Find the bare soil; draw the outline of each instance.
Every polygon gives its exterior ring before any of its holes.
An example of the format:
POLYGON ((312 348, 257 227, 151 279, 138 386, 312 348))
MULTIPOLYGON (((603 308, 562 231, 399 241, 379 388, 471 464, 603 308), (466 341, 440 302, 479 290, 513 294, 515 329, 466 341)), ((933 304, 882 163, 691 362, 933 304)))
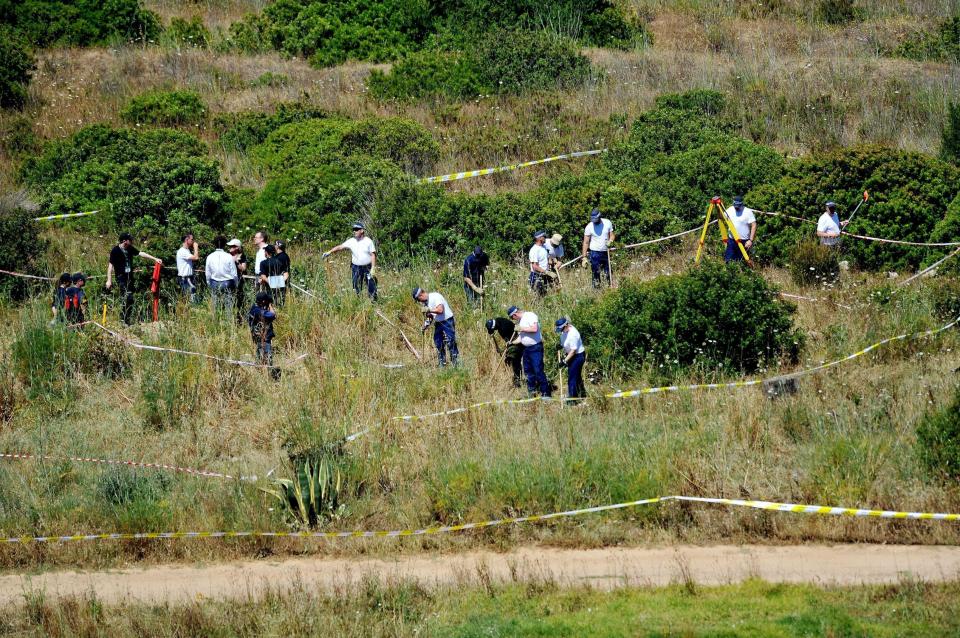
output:
POLYGON ((256 597, 267 589, 280 590, 298 584, 332 594, 371 578, 386 584, 415 581, 429 588, 512 582, 549 582, 564 586, 588 586, 605 590, 628 586, 654 586, 691 582, 701 585, 721 585, 756 578, 770 582, 845 585, 894 583, 906 579, 936 582, 960 580, 960 546, 842 545, 761 546, 757 545, 699 547, 617 548, 578 550, 525 547, 506 553, 485 552, 407 556, 390 559, 349 559, 305 558, 238 562, 200 566, 173 565, 94 572, 61 571, 34 575, 13 574, 0 577, 0 607, 21 604, 27 592, 42 592, 49 598, 82 595, 92 591, 103 603, 139 602, 182 602, 207 598, 256 597))

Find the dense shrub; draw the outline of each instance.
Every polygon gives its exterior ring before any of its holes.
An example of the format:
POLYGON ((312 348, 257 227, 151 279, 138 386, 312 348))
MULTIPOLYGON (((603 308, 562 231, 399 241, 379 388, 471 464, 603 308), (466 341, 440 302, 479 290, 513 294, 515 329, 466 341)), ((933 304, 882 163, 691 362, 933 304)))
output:
POLYGON ((839 260, 837 250, 823 245, 818 240, 806 239, 800 241, 791 252, 789 258, 790 270, 793 281, 801 286, 826 285, 835 282, 839 275, 839 260))
POLYGON ((146 41, 156 38, 160 31, 159 19, 155 14, 142 8, 139 0, 16 0, 0 3, 0 22, 10 25, 35 46, 86 46, 109 43, 113 39, 128 41, 146 41))
POLYGON ((726 266, 709 260, 683 274, 661 277, 652 281, 622 280, 618 289, 608 291, 598 301, 578 306, 573 313, 573 320, 584 334, 590 335, 591 360, 626 373, 646 367, 658 378, 672 377, 692 368, 708 373, 752 373, 783 358, 797 361, 804 338, 793 326, 791 316, 793 308, 779 299, 774 288, 755 272, 739 265, 726 266))
POLYGON ((103 231, 136 230, 144 240, 157 239, 162 250, 177 246, 177 234, 186 229, 220 228, 225 221, 223 192, 217 164, 206 157, 206 149, 196 137, 178 131, 163 129, 140 131, 95 125, 81 130, 67 139, 48 144, 41 155, 25 162, 21 172, 24 181, 37 190, 42 211, 47 215, 97 209, 104 212, 84 223, 97 225, 103 231))
POLYGON ((960 166, 960 104, 951 103, 949 106, 947 122, 942 133, 942 139, 940 156, 942 160, 951 162, 956 165, 960 166))
POLYGON ((817 15, 819 19, 828 24, 841 25, 863 18, 863 12, 857 5, 856 0, 818 0, 817 5, 817 15))
MULTIPOLYGON (((960 191, 960 169, 925 155, 876 146, 862 146, 789 162, 782 179, 756 188, 749 194, 747 205, 763 210, 787 213, 817 220, 827 200, 839 202, 841 219, 847 217, 861 198, 864 188, 870 192, 870 200, 860 210, 848 230, 860 234, 919 242, 938 241, 960 229, 960 203, 954 216, 948 212, 948 207, 960 191)), ((918 247, 902 246, 847 239, 844 243, 844 255, 859 267, 869 270, 899 270, 917 266, 945 253, 918 247)), ((765 216, 760 221, 756 248, 758 257, 781 263, 800 238, 814 234, 814 226, 782 218, 765 216)))
POLYGON ((329 111, 298 102, 278 104, 274 113, 259 112, 231 113, 220 114, 215 117, 213 125, 220 135, 219 140, 226 150, 244 151, 265 141, 268 135, 285 124, 314 119, 324 119, 332 116, 329 111))
POLYGON ((5 120, 0 127, 0 147, 8 156, 19 159, 37 153, 40 149, 40 141, 33 128, 31 118, 21 115, 5 120))
MULTIPOLYGON (((0 253, 0 269, 28 274, 43 275, 42 261, 49 243, 42 237, 40 223, 33 220, 34 214, 26 210, 14 206, 4 200, 0 200, 0 233, 16 241, 17 249, 0 253)), ((17 300, 25 298, 29 292, 28 282, 22 278, 4 277, 0 279, 0 295, 17 300)))
POLYGON ((427 50, 409 54, 397 61, 387 73, 377 69, 372 70, 367 82, 371 95, 378 100, 404 100, 440 96, 453 99, 462 99, 495 92, 494 87, 484 83, 476 58, 467 54, 433 50, 427 50))
POLYGON ((164 31, 163 36, 166 41, 178 47, 207 48, 212 36, 199 16, 194 16, 189 20, 179 17, 175 17, 171 20, 170 24, 164 31))
POLYGON ((35 60, 26 43, 15 33, 11 29, 0 27, 0 108, 22 108, 27 98, 27 90, 35 64, 35 60))
POLYGON ((133 97, 120 112, 121 119, 129 123, 167 126, 199 124, 205 120, 207 113, 207 109, 198 93, 187 90, 154 90, 133 97))
POLYGON ((924 283, 932 303, 934 314, 943 321, 951 321, 960 317, 960 278, 953 276, 940 276, 924 283))
POLYGON ((956 63, 960 62, 960 16, 954 16, 940 24, 934 32, 922 31, 914 35, 901 44, 895 51, 895 55, 920 61, 927 60, 956 63))
POLYGON ((950 405, 939 411, 927 414, 917 426, 917 442, 916 451, 921 464, 934 476, 955 480, 960 476, 960 392, 954 398, 950 405))

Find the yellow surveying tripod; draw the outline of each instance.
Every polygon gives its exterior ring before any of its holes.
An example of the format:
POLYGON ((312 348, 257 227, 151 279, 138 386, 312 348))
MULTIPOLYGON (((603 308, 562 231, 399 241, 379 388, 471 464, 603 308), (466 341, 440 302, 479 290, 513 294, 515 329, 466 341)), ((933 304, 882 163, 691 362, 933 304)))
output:
POLYGON ((745 260, 748 265, 753 266, 752 262, 743 243, 737 233, 733 223, 727 218, 726 209, 722 200, 718 195, 712 198, 706 210, 706 216, 704 225, 701 234, 695 259, 695 263, 699 263, 705 242, 708 228, 711 222, 711 218, 716 210, 718 224, 720 229, 721 239, 726 244, 728 236, 734 239, 745 260))

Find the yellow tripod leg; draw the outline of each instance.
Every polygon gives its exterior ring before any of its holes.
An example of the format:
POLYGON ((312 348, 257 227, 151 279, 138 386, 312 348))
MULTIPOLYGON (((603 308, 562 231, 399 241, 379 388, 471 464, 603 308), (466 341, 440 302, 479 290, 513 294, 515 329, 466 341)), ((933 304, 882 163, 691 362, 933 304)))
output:
POLYGON ((727 231, 734 239, 742 254, 745 260, 748 264, 752 263, 746 249, 736 231, 734 224, 726 215, 726 211, 720 208, 720 217, 726 221, 727 231))
POLYGON ((695 263, 699 263, 702 251, 704 246, 709 225, 710 225, 710 219, 713 207, 712 203, 707 207, 705 221, 701 234, 695 258, 695 263))

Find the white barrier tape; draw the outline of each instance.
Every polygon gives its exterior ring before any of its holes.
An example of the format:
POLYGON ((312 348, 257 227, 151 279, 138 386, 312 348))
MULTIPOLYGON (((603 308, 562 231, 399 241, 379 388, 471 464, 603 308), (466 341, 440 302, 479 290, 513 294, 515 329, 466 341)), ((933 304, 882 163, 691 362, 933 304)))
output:
POLYGON ((187 474, 198 477, 223 479, 227 480, 254 481, 258 480, 258 476, 245 476, 235 477, 231 475, 212 471, 158 463, 85 457, 63 456, 23 453, 0 453, 0 459, 15 460, 41 460, 57 462, 65 461, 106 465, 136 467, 168 471, 187 474))
POLYGON ((95 210, 91 211, 78 213, 64 214, 53 215, 35 218, 34 217, 33 221, 46 221, 59 219, 80 217, 92 215, 96 214, 100 212, 99 210, 95 210))
MULTIPOLYGON (((953 247, 960 246, 960 242, 915 242, 874 237, 850 233, 843 231, 841 235, 862 240, 900 245, 923 247, 953 247)), ((793 220, 816 225, 818 221, 781 213, 757 210, 753 211, 764 215, 780 217, 793 220)))
POLYGON ((284 368, 288 368, 309 356, 309 353, 305 353, 298 356, 293 359, 284 366, 261 364, 248 361, 244 361, 226 358, 193 351, 142 344, 109 329, 95 321, 88 322, 96 326, 119 341, 127 345, 136 349, 160 352, 166 352, 191 356, 195 356, 230 364, 248 367, 264 368, 269 369, 284 368))
POLYGON ((438 183, 461 180, 474 177, 516 170, 521 168, 563 160, 596 155, 604 153, 607 148, 594 150, 574 152, 530 161, 490 168, 480 169, 424 178, 417 179, 417 183, 438 183))
POLYGON ((946 261, 960 253, 960 248, 957 248, 946 256, 900 283, 898 287, 902 287, 932 271, 946 261))
MULTIPOLYGON (((678 238, 683 236, 702 231, 702 225, 694 228, 674 234, 624 246, 611 248, 611 252, 613 251, 622 250, 650 245, 667 241, 678 238)), ((584 258, 582 255, 573 259, 558 266, 559 270, 584 258)), ((709 225, 716 224, 718 220, 712 220, 709 225)))
MULTIPOLYGON (((643 395, 682 391, 743 388, 755 386, 771 381, 802 377, 822 371, 863 356, 881 346, 894 341, 929 337, 948 330, 960 323, 960 316, 953 321, 938 328, 916 333, 907 333, 884 339, 842 358, 813 367, 786 374, 765 378, 732 382, 663 386, 605 393, 603 397, 609 399, 631 398, 643 395)), ((486 401, 448 410, 421 415, 405 415, 392 417, 390 421, 411 422, 458 414, 485 407, 559 401, 550 397, 537 397, 525 399, 486 401)), ((347 436, 344 440, 351 442, 371 432, 380 426, 374 426, 347 436)), ((585 399, 565 399, 564 402, 582 400, 587 401, 589 397, 585 399)))
POLYGON ((310 297, 316 299, 320 298, 315 294, 305 288, 298 285, 296 283, 290 282, 291 286, 292 287, 310 297))
POLYGON ((779 512, 824 515, 913 520, 960 521, 960 514, 946 513, 880 510, 718 498, 677 496, 663 496, 613 504, 575 509, 544 514, 486 520, 478 522, 413 529, 379 530, 360 530, 333 532, 318 531, 280 532, 241 531, 165 532, 79 534, 60 536, 26 536, 0 537, 0 544, 61 543, 85 541, 126 540, 158 540, 214 538, 297 538, 328 539, 361 538, 391 538, 436 535, 502 526, 545 521, 662 503, 668 501, 691 502, 724 505, 730 507, 745 507, 779 512))
POLYGON ((55 281, 55 279, 50 277, 30 275, 28 274, 11 271, 4 270, 0 269, 0 274, 4 274, 10 276, 45 281, 55 281))

